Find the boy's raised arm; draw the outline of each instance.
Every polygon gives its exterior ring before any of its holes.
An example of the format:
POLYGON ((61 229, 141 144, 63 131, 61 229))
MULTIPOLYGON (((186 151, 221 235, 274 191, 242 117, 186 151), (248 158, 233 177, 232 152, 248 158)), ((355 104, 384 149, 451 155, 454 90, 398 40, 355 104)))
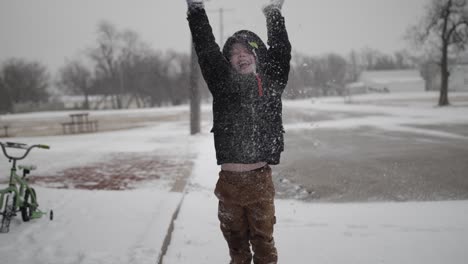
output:
POLYGON ((271 0, 269 4, 264 7, 263 10, 267 20, 268 46, 269 44, 268 57, 268 62, 270 63, 271 69, 270 74, 277 77, 281 81, 287 81, 287 75, 289 74, 291 55, 291 46, 285 25, 285 20, 281 13, 281 10, 284 0, 271 0))
POLYGON ((195 45, 196 50, 197 54, 209 51, 210 50, 220 50, 215 40, 204 6, 203 1, 199 0, 186 0, 188 6, 187 17, 192 35, 192 39, 195 45))
POLYGON ((186 0, 188 5, 187 18, 191 32, 192 38, 202 72, 207 82, 213 81, 224 76, 227 76, 228 64, 215 40, 204 6, 203 1, 199 0, 186 0))

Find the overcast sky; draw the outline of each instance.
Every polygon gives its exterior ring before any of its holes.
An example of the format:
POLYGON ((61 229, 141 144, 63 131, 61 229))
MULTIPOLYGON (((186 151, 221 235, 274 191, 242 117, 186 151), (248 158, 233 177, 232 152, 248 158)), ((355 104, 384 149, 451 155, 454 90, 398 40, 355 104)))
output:
MULTIPOLYGON (((156 50, 165 51, 169 49, 189 53, 190 37, 186 17, 186 0, 0 0, 0 62, 11 57, 20 57, 40 61, 54 71, 63 64, 66 58, 73 58, 80 55, 87 48, 91 47, 95 44, 97 24, 103 20, 110 22, 120 29, 130 29, 137 32, 143 40, 156 50)), ((299 52, 312 55, 333 52, 345 55, 352 49, 359 50, 366 46, 390 53, 408 46, 403 38, 406 28, 415 22, 422 16, 426 0, 287 0, 282 8, 293 49, 299 52)), ((213 10, 208 14, 216 37, 219 41, 219 15, 214 11, 221 7, 226 8, 224 19, 225 29, 225 38, 239 29, 249 29, 257 33, 266 41, 265 20, 260 7, 269 0, 212 0, 205 4, 208 10, 213 10)))

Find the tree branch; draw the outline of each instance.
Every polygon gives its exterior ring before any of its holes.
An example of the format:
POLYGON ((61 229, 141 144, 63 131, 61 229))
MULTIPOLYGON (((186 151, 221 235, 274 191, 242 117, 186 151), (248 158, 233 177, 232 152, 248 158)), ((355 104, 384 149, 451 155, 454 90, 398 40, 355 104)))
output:
POLYGON ((444 22, 442 32, 442 39, 444 43, 447 43, 449 39, 449 38, 446 34, 447 30, 448 22, 451 11, 452 4, 452 0, 449 0, 446 5, 444 9, 442 11, 442 18, 444 22))
POLYGON ((464 25, 468 26, 468 21, 463 21, 465 20, 461 21, 453 25, 449 30, 447 34, 447 40, 449 40, 451 35, 453 34, 453 33, 459 26, 464 25))

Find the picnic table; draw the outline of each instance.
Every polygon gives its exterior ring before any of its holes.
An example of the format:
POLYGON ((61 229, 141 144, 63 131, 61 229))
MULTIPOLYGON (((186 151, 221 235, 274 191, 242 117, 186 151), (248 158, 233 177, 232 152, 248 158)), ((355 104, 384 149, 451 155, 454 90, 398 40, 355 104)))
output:
POLYGON ((89 113, 75 113, 69 115, 70 119, 70 121, 68 122, 62 123, 63 133, 65 134, 86 133, 90 132, 94 132, 98 130, 98 121, 96 120, 90 120, 88 119, 89 115, 89 113))

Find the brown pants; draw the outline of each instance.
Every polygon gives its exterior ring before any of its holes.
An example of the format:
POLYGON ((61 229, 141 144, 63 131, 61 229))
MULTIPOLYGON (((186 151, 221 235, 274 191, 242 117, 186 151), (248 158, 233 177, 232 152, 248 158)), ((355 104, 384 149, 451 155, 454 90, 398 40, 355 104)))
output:
POLYGON ((229 248, 231 259, 231 264, 250 264, 252 259, 252 254, 250 248, 251 243, 254 254, 253 258, 254 264, 276 264, 278 259, 273 236, 273 226, 276 221, 274 203, 274 186, 272 181, 271 170, 268 165, 263 168, 247 172, 235 172, 221 171, 219 174, 219 179, 216 186, 215 193, 219 200, 218 217, 220 221, 221 230, 227 242, 229 248))

